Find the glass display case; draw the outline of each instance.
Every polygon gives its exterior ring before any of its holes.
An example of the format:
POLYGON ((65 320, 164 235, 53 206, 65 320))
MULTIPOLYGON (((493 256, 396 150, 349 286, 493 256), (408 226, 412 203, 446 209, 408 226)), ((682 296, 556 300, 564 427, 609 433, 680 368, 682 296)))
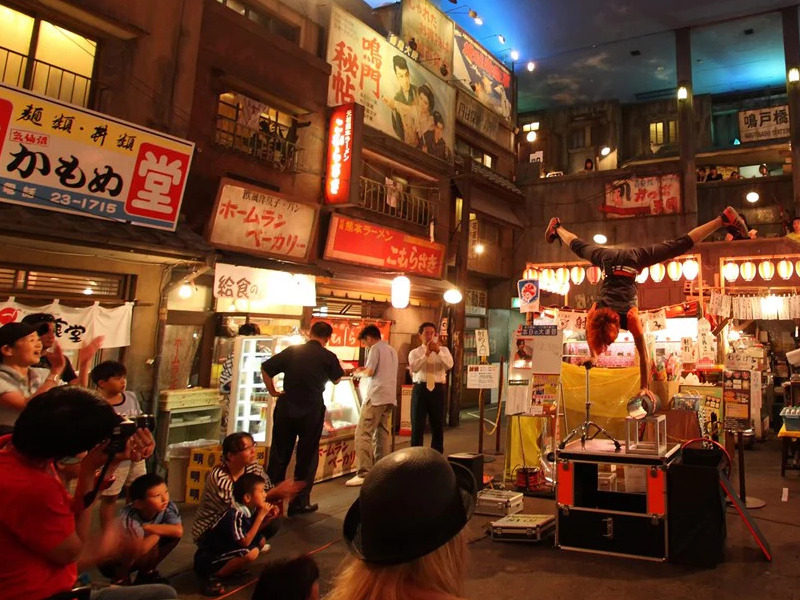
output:
POLYGON ((336 384, 327 382, 323 395, 326 407, 326 414, 323 432, 323 439, 331 440, 354 434, 360 415, 361 398, 352 378, 344 377, 336 384))

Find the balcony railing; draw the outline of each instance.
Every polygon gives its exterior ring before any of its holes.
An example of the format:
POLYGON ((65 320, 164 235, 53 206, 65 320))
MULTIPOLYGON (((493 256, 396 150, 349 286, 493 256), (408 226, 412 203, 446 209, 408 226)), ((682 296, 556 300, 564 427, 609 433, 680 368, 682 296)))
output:
POLYGON ((0 81, 8 85, 29 89, 35 92, 73 104, 85 107, 89 106, 92 98, 93 84, 92 79, 64 68, 39 60, 34 60, 29 66, 29 57, 4 47, 0 47, 0 81))
POLYGON ((439 194, 438 188, 411 187, 396 185, 390 185, 369 179, 361 176, 359 202, 361 207, 380 214, 400 219, 421 226, 428 226, 435 217, 439 194), (422 193, 427 197, 420 197, 422 193))
MULTIPOLYGON (((255 129, 242 124, 236 119, 218 113, 216 122, 215 142, 217 146, 247 155, 278 170, 296 173, 303 167, 304 159, 304 150, 292 142, 286 139, 290 129, 270 122, 262 121, 262 127, 255 129)), ((227 104, 220 101, 220 105, 227 104)))

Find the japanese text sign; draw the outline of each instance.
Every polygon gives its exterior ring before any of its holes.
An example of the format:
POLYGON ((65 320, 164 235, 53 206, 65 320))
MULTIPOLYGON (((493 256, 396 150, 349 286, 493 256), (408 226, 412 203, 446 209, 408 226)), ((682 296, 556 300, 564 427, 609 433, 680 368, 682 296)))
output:
POLYGON ((333 331, 328 346, 331 347, 360 347, 360 342, 358 336, 363 328, 369 325, 373 325, 377 326, 381 333, 381 337, 382 341, 388 342, 391 328, 391 321, 355 320, 337 318, 315 318, 310 321, 312 326, 317 322, 325 322, 332 326, 333 331))
POLYGON ((404 40, 407 44, 413 40, 416 45, 420 60, 438 76, 447 80, 452 72, 452 58, 454 38, 454 23, 428 0, 402 0, 402 32, 404 40))
POLYGON ((753 142, 768 139, 790 137, 790 129, 788 105, 781 105, 762 109, 739 111, 739 126, 741 142, 753 142))
POLYGON ((539 312, 539 284, 538 280, 531 280, 519 280, 517 285, 518 289, 518 295, 520 299, 520 313, 539 312))
POLYGON ((287 272, 219 263, 215 264, 215 277, 213 295, 218 298, 230 298, 236 300, 260 301, 275 305, 298 306, 316 306, 316 283, 314 275, 292 274, 287 272))
POLYGON ((512 79, 511 72, 462 29, 456 25, 454 38, 453 75, 465 91, 477 98, 480 103, 494 111, 506 120, 510 120, 512 116, 512 79))
POLYGON ((175 230, 194 150, 193 143, 79 107, 0 84, 0 200, 28 206, 98 218, 106 218, 159 229, 175 230))
POLYGON ((479 357, 488 357, 490 353, 490 346, 489 339, 488 330, 484 329, 475 329, 476 346, 476 350, 479 357))
POLYGON ((499 364, 477 364, 475 365, 467 365, 467 389, 494 389, 499 387, 499 364))
POLYGON ((396 271, 436 278, 441 278, 445 257, 445 248, 442 244, 432 243, 425 239, 412 236, 400 231, 334 214, 331 219, 327 242, 325 247, 324 258, 396 271))
POLYGON ((359 192, 359 182, 361 167, 360 149, 364 114, 363 107, 353 104, 334 107, 330 120, 328 136, 326 182, 325 183, 325 200, 327 204, 353 203, 359 192))
POLYGON ((328 441, 324 440, 319 444, 318 452, 319 458, 315 475, 315 481, 321 481, 352 472, 357 468, 356 459, 356 445, 352 436, 341 439, 328 441))
POLYGON ((648 177, 638 177, 634 176, 605 185, 605 203, 600 209, 610 217, 633 217, 647 215, 655 215, 678 214, 681 210, 681 196, 680 177, 676 173, 667 175, 648 177))
POLYGON ((223 178, 208 233, 209 242, 216 247, 238 250, 253 254, 305 260, 308 255, 314 227, 316 210, 310 206, 288 200, 282 195, 240 182, 223 178))
POLYGON ((723 377, 723 389, 724 415, 723 426, 725 430, 741 431, 751 429, 751 380, 755 377, 760 377, 760 373, 756 371, 744 370, 725 370, 723 377))
POLYGON ((354 103, 364 106, 364 123, 415 148, 452 163, 455 134, 454 112, 455 104, 455 90, 422 65, 411 60, 379 34, 335 5, 331 12, 327 61, 331 66, 328 93, 328 106, 336 106, 354 103))

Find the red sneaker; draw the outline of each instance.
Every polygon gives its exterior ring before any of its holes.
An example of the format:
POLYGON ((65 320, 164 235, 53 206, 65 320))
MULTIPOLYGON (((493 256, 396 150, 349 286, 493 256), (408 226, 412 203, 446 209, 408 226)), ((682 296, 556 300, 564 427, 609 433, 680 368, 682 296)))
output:
POLYGON ((549 222, 548 226, 546 230, 545 236, 547 243, 552 243, 559 238, 555 230, 560 226, 560 221, 557 217, 553 217, 549 222))
POLYGON ((736 236, 737 232, 743 239, 748 239, 748 227, 744 220, 732 206, 727 206, 721 214, 723 225, 727 227, 730 232, 736 236))

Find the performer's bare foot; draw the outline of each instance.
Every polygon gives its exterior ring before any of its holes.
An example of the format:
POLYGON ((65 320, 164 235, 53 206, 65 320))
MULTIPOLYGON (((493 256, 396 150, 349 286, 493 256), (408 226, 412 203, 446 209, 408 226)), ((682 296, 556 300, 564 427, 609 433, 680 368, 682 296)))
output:
POLYGON ((722 211, 721 216, 723 225, 735 236, 736 233, 740 234, 741 238, 746 239, 748 238, 748 228, 745 222, 735 209, 729 205, 722 211))
POLYGON ((559 238, 558 234, 556 233, 556 229, 561 225, 560 221, 557 217, 553 217, 549 222, 545 235, 547 243, 552 243, 559 238))

